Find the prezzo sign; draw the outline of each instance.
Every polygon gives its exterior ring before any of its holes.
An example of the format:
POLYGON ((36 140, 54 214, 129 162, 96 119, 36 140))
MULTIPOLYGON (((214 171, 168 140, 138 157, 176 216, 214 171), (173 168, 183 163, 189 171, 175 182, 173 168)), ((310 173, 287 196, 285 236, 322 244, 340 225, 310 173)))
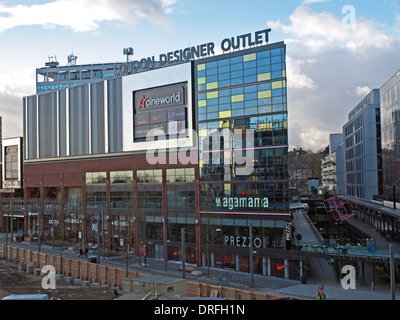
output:
MULTIPOLYGON (((212 42, 176 50, 165 53, 159 55, 158 61, 156 61, 155 56, 145 58, 117 65, 116 76, 123 76, 149 70, 156 69, 175 64, 187 62, 199 58, 204 58, 215 54, 215 43, 212 42)), ((269 42, 269 34, 272 29, 266 29, 254 32, 254 34, 249 33, 233 37, 226 38, 221 41, 220 48, 224 54, 232 50, 243 49, 247 47, 264 44, 269 42)))
MULTIPOLYGON (((250 247, 250 237, 246 236, 239 236, 225 235, 224 238, 224 244, 227 245, 239 247, 250 247)), ((262 239, 259 237, 254 237, 253 240, 253 246, 256 248, 260 248, 262 245, 262 239)))

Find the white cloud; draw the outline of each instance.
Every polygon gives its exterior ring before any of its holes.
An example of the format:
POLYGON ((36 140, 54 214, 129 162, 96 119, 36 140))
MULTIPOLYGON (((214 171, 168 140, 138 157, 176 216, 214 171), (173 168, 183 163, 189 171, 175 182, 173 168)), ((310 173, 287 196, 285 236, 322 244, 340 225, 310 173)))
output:
POLYGON ((22 97, 32 94, 32 90, 35 86, 35 69, 32 68, 6 73, 0 73, 0 114, 3 118, 2 124, 3 134, 3 138, 13 137, 22 135, 22 97))
POLYGON ((316 90, 318 87, 314 81, 310 77, 303 73, 302 74, 301 68, 304 64, 314 62, 311 60, 299 60, 294 59, 287 55, 286 59, 287 69, 286 67, 287 73, 288 89, 307 89, 316 90))
POLYGON ((356 89, 356 94, 359 96, 364 96, 368 95, 371 91, 372 89, 367 86, 357 86, 356 89))
POLYGON ((318 150, 329 144, 329 134, 333 132, 341 132, 344 124, 348 121, 347 117, 349 112, 359 102, 360 96, 368 94, 371 88, 378 88, 393 74, 399 69, 398 53, 400 49, 400 39, 395 35, 390 37, 379 29, 375 23, 358 17, 354 29, 342 24, 341 17, 328 12, 315 12, 310 7, 300 6, 291 15, 287 24, 277 20, 267 22, 267 26, 273 30, 281 31, 286 37, 285 41, 287 49, 288 106, 289 118, 289 146, 298 146, 318 150))
POLYGON ((74 0, 57 0, 45 4, 8 6, 0 4, 0 32, 20 26, 25 26, 40 25, 46 28, 54 28, 57 26, 69 28, 76 32, 83 32, 92 31, 98 29, 101 22, 114 21, 122 21, 126 23, 136 23, 143 18, 147 18, 152 22, 158 24, 166 22, 166 15, 172 11, 171 6, 175 4, 177 0, 74 0))
POLYGON ((309 51, 318 52, 341 48, 347 49, 354 53, 365 53, 371 47, 383 49, 390 48, 391 41, 389 37, 383 33, 377 30, 373 22, 359 18, 354 28, 349 28, 336 16, 328 12, 316 13, 311 8, 304 6, 299 6, 289 18, 291 23, 287 25, 282 24, 280 20, 267 22, 268 27, 272 29, 279 29, 284 33, 289 35, 290 41, 306 46, 309 51))

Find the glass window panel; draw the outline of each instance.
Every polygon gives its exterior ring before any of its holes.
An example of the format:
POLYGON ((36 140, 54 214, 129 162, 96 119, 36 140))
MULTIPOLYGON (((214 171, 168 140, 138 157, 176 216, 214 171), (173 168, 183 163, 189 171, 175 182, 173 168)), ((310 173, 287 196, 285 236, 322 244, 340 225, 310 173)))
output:
POLYGON ((274 49, 270 51, 271 53, 271 57, 273 56, 280 55, 281 53, 281 48, 276 48, 278 49, 274 49))
POLYGON ((240 109, 232 110, 232 117, 234 117, 243 116, 244 112, 243 114, 243 108, 240 109))
POLYGON ((244 103, 242 102, 234 102, 236 103, 232 103, 232 109, 237 109, 242 108, 244 107, 244 103))
POLYGON ((220 111, 219 114, 219 118, 226 118, 231 117, 231 111, 220 111))
POLYGON ((230 73, 222 73, 218 75, 218 80, 229 80, 230 78, 230 73))
POLYGON ((239 57, 234 57, 230 59, 231 63, 231 65, 239 63, 243 62, 242 61, 242 56, 237 56, 239 57))
POLYGON ((260 114, 263 113, 270 113, 271 111, 271 105, 263 105, 265 106, 260 106, 258 107, 258 111, 260 114))
POLYGON ((222 111, 230 110, 231 108, 231 104, 229 103, 227 104, 220 104, 219 106, 219 110, 222 111))
POLYGON ((215 92, 211 92, 207 93, 207 99, 219 98, 218 97, 218 91, 213 91, 215 92))
POLYGON ((217 119, 218 117, 218 112, 214 112, 216 113, 209 113, 208 112, 207 117, 208 121, 210 119, 217 119))
POLYGON ((200 64, 198 65, 197 66, 197 71, 205 70, 205 64, 200 64))
POLYGON ((235 78, 231 80, 231 85, 233 86, 238 85, 242 85, 243 83, 243 78, 235 78))
POLYGON ((231 84, 230 80, 222 80, 218 82, 219 88, 227 87, 230 86, 230 82, 231 84))
POLYGON ((252 60, 256 60, 256 57, 257 59, 256 53, 253 53, 245 55, 243 57, 243 62, 252 61, 252 60))
POLYGON ((280 55, 276 56, 273 56, 271 59, 271 64, 280 63, 282 62, 282 56, 280 55))
POLYGON ((257 81, 266 81, 271 79, 271 75, 268 71, 268 73, 264 73, 260 74, 257 75, 257 81))
POLYGON ((223 97, 220 97, 219 100, 218 100, 220 104, 228 103, 230 102, 230 98, 227 96, 223 97))
POLYGON ((220 97, 225 96, 230 96, 231 94, 231 90, 229 89, 225 89, 227 90, 221 90, 219 93, 219 95, 220 97))
POLYGON ((228 64, 227 66, 219 67, 218 68, 218 72, 219 74, 224 73, 229 73, 230 71, 230 67, 228 64))
POLYGON ((253 61, 251 61, 243 63, 244 69, 255 68, 256 68, 257 64, 255 60, 253 61))
POLYGON ((245 76, 243 80, 245 84, 246 83, 253 83, 257 81, 257 76, 255 75, 251 75, 253 76, 245 76))
POLYGON ((212 62, 206 63, 206 69, 218 68, 217 67, 217 62, 215 61, 216 62, 212 62))
POLYGON ((257 107, 253 108, 245 108, 244 111, 245 109, 245 114, 248 115, 252 115, 257 114, 257 107))
POLYGON ((216 98, 212 98, 214 99, 208 99, 207 102, 207 106, 217 105, 218 103, 218 99, 216 98))
POLYGON ((217 112, 218 110, 218 105, 213 105, 215 106, 207 106, 207 112, 217 112))
POLYGON ((277 79, 282 77, 282 72, 280 71, 273 71, 275 72, 271 72, 271 79, 277 79))
POLYGON ((198 84, 202 84, 206 83, 206 78, 204 77, 200 77, 202 78, 198 78, 198 84))
POLYGON ((258 101, 256 100, 248 100, 250 101, 245 101, 244 105, 245 107, 246 108, 257 107, 258 103, 258 101))
POLYGON ((217 68, 213 68, 211 69, 207 69, 206 72, 206 76, 210 76, 215 75, 218 73, 218 69, 217 68))
POLYGON ((246 86, 244 87, 244 91, 245 93, 249 93, 256 92, 257 90, 257 85, 249 85, 251 86, 246 86))
POLYGON ((244 94, 237 94, 239 95, 234 95, 231 97, 231 101, 232 103, 237 102, 243 101, 244 99, 244 94))
POLYGON ((271 90, 268 90, 264 91, 259 91, 258 93, 258 97, 259 99, 263 99, 271 97, 271 90))
POLYGON ((222 59, 224 60, 219 60, 217 64, 218 64, 219 68, 221 66, 226 66, 230 64, 230 59, 222 59))
POLYGON ((243 69, 243 65, 241 64, 234 64, 236 65, 231 65, 230 70, 231 68, 231 72, 238 71, 244 70, 243 69))
POLYGON ((207 100, 202 100, 198 101, 198 107, 203 107, 207 106, 207 100))
POLYGON ((241 70, 237 71, 231 72, 231 78, 234 78, 243 77, 243 72, 244 71, 241 70))
POLYGON ((282 65, 280 64, 274 64, 272 65, 271 66, 271 71, 281 71, 282 69, 282 65))
POLYGON ((256 68, 248 68, 250 69, 245 69, 244 72, 244 76, 256 75, 257 73, 257 72, 256 68))
POLYGON ((214 76, 207 76, 206 78, 206 82, 209 83, 216 82, 218 80, 218 76, 216 75, 212 75, 214 76))
POLYGON ((207 83, 206 88, 208 90, 217 89, 218 87, 218 82, 210 82, 212 83, 207 83))
POLYGON ((255 55, 257 55, 257 59, 265 58, 270 57, 270 51, 263 51, 259 52, 255 55))

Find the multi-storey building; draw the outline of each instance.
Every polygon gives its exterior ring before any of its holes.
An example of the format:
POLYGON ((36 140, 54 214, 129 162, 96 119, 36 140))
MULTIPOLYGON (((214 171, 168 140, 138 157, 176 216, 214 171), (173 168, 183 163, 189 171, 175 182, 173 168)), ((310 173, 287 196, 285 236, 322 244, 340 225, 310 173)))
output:
POLYGON ((150 257, 172 260, 181 260, 181 231, 185 228, 186 262, 249 272, 250 238, 254 249, 254 273, 297 278, 301 259, 288 259, 284 249, 290 249, 291 219, 289 208, 289 185, 287 159, 288 141, 285 46, 283 42, 268 44, 268 29, 253 34, 224 39, 220 45, 225 54, 214 55, 214 42, 161 54, 158 59, 151 57, 125 63, 96 65, 96 70, 113 70, 109 77, 88 69, 86 73, 79 66, 39 69, 46 83, 37 83, 38 94, 24 98, 24 198, 27 210, 25 228, 27 233, 36 231, 38 215, 29 213, 41 211, 43 233, 48 234, 57 219, 56 231, 71 242, 96 243, 98 230, 103 230, 102 237, 106 246, 111 249, 117 244, 133 243, 136 249, 150 257), (60 86, 64 80, 61 74, 71 80, 71 71, 80 69, 74 86, 60 86), (55 85, 40 93, 50 78, 54 79, 55 85), (284 270, 275 268, 279 264, 288 266, 284 270), (242 40, 244 45, 241 49, 236 42, 242 40), (51 219, 51 212, 59 216, 51 219))
POLYGON ((343 126, 343 130, 345 146, 346 194, 350 196, 372 200, 373 196, 381 193, 382 189, 382 163, 381 140, 380 135, 381 131, 380 110, 380 98, 378 89, 373 89, 348 115, 348 122, 343 126))
POLYGON ((345 187, 344 178, 344 155, 343 138, 343 134, 330 134, 329 154, 325 158, 321 160, 321 170, 322 186, 324 190, 334 194, 344 194, 345 187))
MULTIPOLYGON (((392 199, 393 185, 398 185, 400 176, 400 71, 397 71, 380 89, 381 118, 382 136, 382 160, 384 169, 383 172, 383 193, 386 198, 392 199)), ((400 191, 398 187, 396 187, 397 200, 399 199, 400 191)))

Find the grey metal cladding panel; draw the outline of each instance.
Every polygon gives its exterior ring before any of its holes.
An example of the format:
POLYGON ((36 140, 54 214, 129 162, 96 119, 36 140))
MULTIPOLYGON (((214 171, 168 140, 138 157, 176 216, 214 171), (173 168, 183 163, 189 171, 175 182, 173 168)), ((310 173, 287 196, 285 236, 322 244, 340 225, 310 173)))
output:
POLYGON ((56 142, 57 134, 57 92, 51 92, 38 96, 39 106, 38 111, 39 109, 39 158, 51 158, 57 156, 57 140, 56 142))
POLYGON ((27 141, 26 139, 27 147, 27 159, 37 159, 37 105, 36 96, 32 97, 27 97, 27 103, 26 101, 27 109, 26 113, 27 115, 26 123, 27 127, 27 141))
POLYGON ((105 131, 104 108, 105 104, 104 97, 104 83, 103 82, 99 83, 93 84, 91 86, 91 150, 91 154, 105 153, 105 131))
POLYGON ((88 85, 72 88, 69 89, 69 131, 70 137, 69 141, 70 149, 70 155, 83 155, 89 153, 89 112, 88 89, 88 85))
POLYGON ((109 80, 107 83, 108 123, 108 134, 109 152, 122 152, 123 146, 122 131, 122 79, 118 78, 118 79, 109 80))
POLYGON ((59 155, 63 157, 67 155, 66 144, 66 130, 67 132, 66 123, 66 92, 67 91, 63 90, 59 92, 59 144, 59 155))

